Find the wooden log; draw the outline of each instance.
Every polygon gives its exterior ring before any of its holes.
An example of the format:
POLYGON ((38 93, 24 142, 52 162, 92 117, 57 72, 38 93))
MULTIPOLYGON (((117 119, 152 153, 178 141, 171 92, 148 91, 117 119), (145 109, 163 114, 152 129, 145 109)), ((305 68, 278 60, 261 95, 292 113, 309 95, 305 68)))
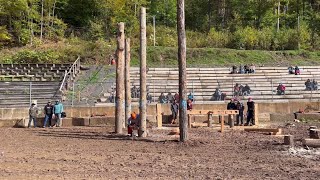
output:
POLYGON ((302 141, 303 145, 305 145, 311 147, 319 148, 320 146, 320 139, 303 139, 302 141))
POLYGON ((310 129, 309 131, 309 135, 311 139, 320 139, 319 137, 320 133, 320 129, 310 129))
POLYGON ((157 115, 156 119, 157 117, 157 126, 158 128, 162 127, 162 111, 161 104, 157 104, 156 107, 157 115))
POLYGON ((131 110, 131 94, 130 71, 131 53, 130 42, 130 38, 127 38, 125 41, 125 120, 126 126, 129 118, 130 118, 131 110))
POLYGON ((285 135, 284 138, 284 143, 285 145, 294 146, 294 136, 290 135, 285 135))
POLYGON ((231 129, 232 128, 234 127, 234 116, 233 115, 229 115, 228 118, 228 123, 231 129))
POLYGON ((264 132, 271 133, 273 135, 278 135, 282 134, 282 129, 280 128, 272 129, 274 128, 245 128, 244 131, 249 132, 264 132))

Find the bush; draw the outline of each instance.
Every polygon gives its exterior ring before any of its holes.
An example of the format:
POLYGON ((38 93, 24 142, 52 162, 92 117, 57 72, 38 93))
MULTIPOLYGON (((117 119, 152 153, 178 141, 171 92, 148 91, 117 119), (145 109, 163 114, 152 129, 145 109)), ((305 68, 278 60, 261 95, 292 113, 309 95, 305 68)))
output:
POLYGON ((230 43, 231 37, 231 33, 227 32, 217 31, 213 28, 211 28, 208 34, 208 44, 210 47, 223 48, 228 47, 226 46, 230 43))

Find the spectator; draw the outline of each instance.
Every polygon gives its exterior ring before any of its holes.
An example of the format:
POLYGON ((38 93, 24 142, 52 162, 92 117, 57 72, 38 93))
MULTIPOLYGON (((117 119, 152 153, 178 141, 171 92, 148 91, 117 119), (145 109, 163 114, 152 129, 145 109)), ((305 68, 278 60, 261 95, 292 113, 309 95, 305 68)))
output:
POLYGON ((294 70, 293 66, 289 66, 288 69, 289 74, 294 74, 294 70))
POLYGON ((171 92, 168 92, 167 97, 168 103, 173 103, 174 99, 173 94, 172 96, 171 92))
POLYGON ((251 73, 255 73, 255 65, 253 64, 251 64, 249 71, 251 73))
POLYGON ((30 108, 29 111, 29 117, 28 128, 32 127, 31 126, 31 125, 32 120, 35 128, 37 127, 37 120, 36 120, 38 113, 38 108, 34 105, 36 104, 32 103, 30 108))
POLYGON ((55 116, 57 119, 56 123, 56 127, 60 127, 60 124, 62 119, 61 114, 64 110, 63 108, 63 104, 58 100, 56 100, 56 102, 54 106, 54 112, 55 116))
POLYGON ((193 103, 194 100, 194 96, 193 93, 189 93, 188 98, 189 101, 190 99, 193 103))
POLYGON ((248 125, 252 126, 250 125, 255 125, 255 121, 254 117, 255 113, 254 115, 255 109, 255 104, 251 97, 248 99, 247 106, 248 107, 247 114, 247 121, 245 125, 248 126, 248 125))
POLYGON ((179 102, 179 93, 177 92, 174 96, 174 100, 177 101, 175 102, 179 104, 180 100, 179 102))
POLYGON ((173 101, 173 103, 171 105, 172 119, 171 124, 175 124, 176 123, 177 115, 178 115, 178 111, 179 107, 176 101, 173 101))
POLYGON ((313 90, 318 90, 318 84, 316 80, 314 79, 313 78, 312 85, 313 90))
POLYGON ((148 94, 147 92, 147 98, 146 96, 147 100, 147 103, 151 103, 152 101, 152 97, 149 92, 148 94))
POLYGON ((239 114, 237 116, 237 125, 243 126, 243 122, 244 114, 243 113, 245 108, 243 104, 239 101, 238 100, 237 107, 236 105, 238 112, 239 110, 239 114))
POLYGON ((221 100, 224 101, 226 97, 226 93, 221 93, 221 100))
POLYGON ((237 96, 235 97, 239 96, 240 88, 238 83, 236 83, 234 87, 234 96, 237 96))
POLYGON ((54 107, 51 103, 51 102, 50 100, 44 108, 44 112, 45 116, 43 128, 45 128, 48 122, 50 128, 52 124, 51 123, 52 118, 54 113, 54 107))
POLYGON ((131 136, 133 136, 133 130, 137 128, 138 126, 138 121, 137 114, 134 112, 133 112, 128 120, 128 134, 131 136))
POLYGON ((231 74, 237 74, 237 66, 233 65, 232 68, 231 74))
POLYGON ((159 97, 159 102, 162 104, 167 103, 166 98, 164 94, 165 93, 161 93, 161 95, 159 97))
POLYGON ((228 104, 227 105, 227 110, 236 110, 237 108, 233 98, 232 98, 228 104))
POLYGON ((221 97, 222 94, 219 88, 216 88, 216 89, 213 95, 214 97, 214 101, 221 101, 222 98, 221 97))
POLYGON ((239 72, 240 74, 244 74, 245 72, 244 67, 240 64, 239 68, 239 72))
POLYGON ((299 75, 298 74, 300 75, 300 70, 297 65, 296 67, 295 65, 295 75, 299 75))
POLYGON ((138 98, 138 88, 134 85, 132 89, 131 90, 131 97, 134 98, 138 98))
POLYGON ((115 102, 115 94, 113 90, 110 94, 109 99, 110 102, 113 103, 115 102))
POLYGON ((249 66, 247 65, 244 66, 245 73, 249 73, 250 71, 249 66))
POLYGON ((242 96, 243 94, 243 90, 244 86, 241 84, 240 83, 239 90, 239 95, 242 96))
POLYGON ((280 95, 285 95, 285 89, 286 89, 285 85, 284 85, 281 83, 280 83, 277 88, 277 94, 280 95))
POLYGON ((188 99, 187 104, 187 110, 191 111, 193 108, 192 100, 190 99, 188 99))
POLYGON ((249 87, 247 83, 244 88, 243 87, 242 92, 243 96, 246 96, 250 95, 251 91, 250 87, 249 87))
POLYGON ((313 88, 313 84, 310 80, 309 78, 305 83, 306 90, 307 90, 311 91, 313 88))

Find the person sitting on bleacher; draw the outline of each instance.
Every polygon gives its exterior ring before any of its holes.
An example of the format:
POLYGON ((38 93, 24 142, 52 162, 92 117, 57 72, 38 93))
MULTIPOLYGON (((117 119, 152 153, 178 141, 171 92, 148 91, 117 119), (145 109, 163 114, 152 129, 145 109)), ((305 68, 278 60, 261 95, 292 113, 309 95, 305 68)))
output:
POLYGON ((240 63, 239 70, 239 74, 244 74, 245 72, 244 68, 240 63))
POLYGON ((236 85, 234 87, 234 96, 237 96, 235 97, 239 96, 240 88, 239 84, 237 82, 236 85))
POLYGON ((180 100, 179 99, 179 93, 177 92, 174 96, 174 100, 177 101, 175 102, 179 104, 180 100))
POLYGON ((152 101, 152 95, 151 97, 150 93, 147 93, 147 98, 146 96, 147 102, 147 103, 151 103, 152 101))
POLYGON ((173 103, 174 99, 173 94, 172 96, 171 92, 168 92, 167 97, 166 96, 168 103, 173 103))
POLYGON ((293 66, 289 66, 288 69, 289 74, 294 74, 294 70, 293 66))
POLYGON ((138 98, 138 88, 134 85, 132 89, 131 90, 131 97, 134 98, 138 98))
POLYGON ((194 96, 193 93, 189 93, 188 98, 189 101, 190 99, 193 103, 194 100, 194 96))
POLYGON ((313 78, 312 85, 313 90, 318 90, 318 84, 316 80, 314 79, 313 78))
POLYGON ((300 70, 297 65, 296 67, 295 65, 295 75, 299 75, 298 74, 300 75, 300 70))
POLYGON ((221 101, 221 96, 222 94, 219 88, 216 88, 216 89, 213 95, 214 97, 214 101, 221 101))
POLYGON ((250 95, 251 91, 250 87, 249 87, 247 83, 246 85, 242 90, 242 95, 245 96, 250 95))
POLYGON ((250 73, 250 69, 248 65, 245 65, 244 67, 245 73, 250 73))
POLYGON ((312 88, 313 85, 310 80, 309 78, 305 83, 306 89, 307 90, 311 91, 313 87, 312 88))
POLYGON ((232 66, 232 69, 231 74, 237 74, 237 66, 233 65, 235 66, 232 66))
POLYGON ((249 73, 255 73, 255 65, 253 64, 252 63, 249 69, 249 73))
POLYGON ((159 96, 159 102, 162 103, 162 104, 167 103, 166 96, 165 97, 164 93, 160 93, 162 94, 159 96))
POLYGON ((284 95, 285 93, 285 91, 286 87, 281 83, 280 83, 277 88, 277 94, 280 95, 284 95))

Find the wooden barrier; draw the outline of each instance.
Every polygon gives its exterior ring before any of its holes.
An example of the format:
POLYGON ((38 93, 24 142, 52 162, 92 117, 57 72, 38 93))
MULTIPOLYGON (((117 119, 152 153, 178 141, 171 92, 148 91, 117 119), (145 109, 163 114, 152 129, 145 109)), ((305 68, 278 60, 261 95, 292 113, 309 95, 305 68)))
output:
POLYGON ((282 133, 282 129, 280 128, 274 128, 276 129, 270 128, 245 128, 244 131, 251 132, 262 132, 271 133, 273 135, 281 135, 282 133))

